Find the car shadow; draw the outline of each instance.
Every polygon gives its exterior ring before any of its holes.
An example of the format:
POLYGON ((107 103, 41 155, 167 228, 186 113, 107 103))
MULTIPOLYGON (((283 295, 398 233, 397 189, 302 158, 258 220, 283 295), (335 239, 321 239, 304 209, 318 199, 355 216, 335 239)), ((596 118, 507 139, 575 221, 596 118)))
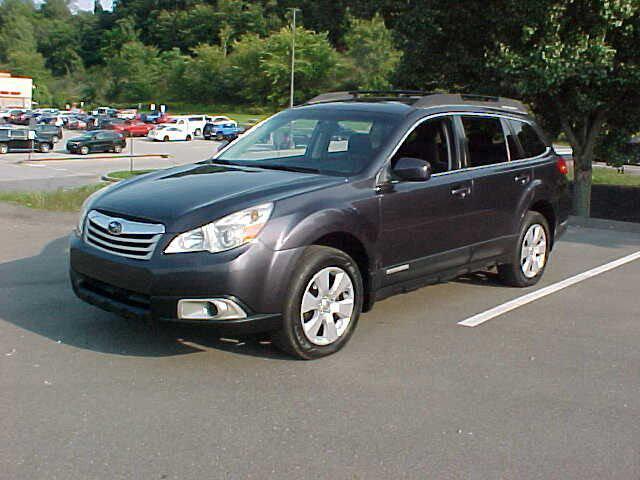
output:
POLYGON ((496 271, 478 271, 464 274, 458 277, 454 281, 457 283, 469 284, 471 285, 488 286, 505 287, 504 283, 501 282, 498 275, 496 271))
POLYGON ((250 336, 233 339, 224 338, 215 330, 208 326, 188 325, 166 322, 148 322, 125 319, 101 310, 79 300, 72 291, 68 277, 68 237, 61 237, 47 244, 38 255, 0 264, 0 318, 20 328, 37 334, 56 342, 108 354, 155 357, 182 355, 214 349, 238 354, 277 360, 292 360, 259 336, 250 336))

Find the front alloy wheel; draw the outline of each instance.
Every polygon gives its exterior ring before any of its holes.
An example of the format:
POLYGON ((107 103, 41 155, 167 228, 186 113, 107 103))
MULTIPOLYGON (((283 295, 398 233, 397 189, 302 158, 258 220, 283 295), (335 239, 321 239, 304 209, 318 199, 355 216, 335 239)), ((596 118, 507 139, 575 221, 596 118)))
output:
POLYGON ((342 251, 328 247, 315 245, 306 248, 291 278, 284 303, 283 312, 282 328, 272 335, 273 343, 286 352, 300 359, 310 359, 319 358, 337 352, 347 343, 355 328, 363 305, 364 291, 361 275, 357 265, 351 257, 342 251))
POLYGON ((354 286, 349 274, 339 267, 327 267, 315 274, 309 282, 303 295, 300 313, 300 318, 305 335, 310 342, 316 345, 328 345, 334 342, 344 334, 348 327, 354 310, 354 286))

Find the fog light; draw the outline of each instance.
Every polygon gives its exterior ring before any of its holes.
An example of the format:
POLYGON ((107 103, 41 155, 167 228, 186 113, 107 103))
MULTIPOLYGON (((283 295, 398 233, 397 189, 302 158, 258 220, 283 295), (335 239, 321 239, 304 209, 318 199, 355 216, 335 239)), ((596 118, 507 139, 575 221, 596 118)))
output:
POLYGON ((216 299, 185 299, 179 300, 177 309, 178 318, 188 320, 229 320, 246 318, 246 313, 237 303, 232 300, 223 298, 216 299))

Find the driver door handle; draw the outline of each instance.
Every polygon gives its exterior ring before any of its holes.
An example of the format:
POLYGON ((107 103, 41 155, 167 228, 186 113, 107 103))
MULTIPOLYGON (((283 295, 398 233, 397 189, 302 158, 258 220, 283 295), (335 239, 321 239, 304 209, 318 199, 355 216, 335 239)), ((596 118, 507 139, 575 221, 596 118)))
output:
POLYGON ((451 191, 451 195, 457 196, 463 198, 467 197, 471 192, 471 188, 469 187, 462 187, 456 188, 454 187, 451 191))

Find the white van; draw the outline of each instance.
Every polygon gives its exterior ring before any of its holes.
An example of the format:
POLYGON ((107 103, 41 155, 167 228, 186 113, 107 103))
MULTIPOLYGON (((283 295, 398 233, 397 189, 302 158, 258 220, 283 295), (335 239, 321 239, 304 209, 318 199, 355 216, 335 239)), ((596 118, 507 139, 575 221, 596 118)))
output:
POLYGON ((211 120, 211 117, 204 115, 178 115, 176 116, 172 115, 171 120, 181 127, 185 129, 190 132, 194 136, 201 136, 203 132, 205 126, 207 122, 211 120))

